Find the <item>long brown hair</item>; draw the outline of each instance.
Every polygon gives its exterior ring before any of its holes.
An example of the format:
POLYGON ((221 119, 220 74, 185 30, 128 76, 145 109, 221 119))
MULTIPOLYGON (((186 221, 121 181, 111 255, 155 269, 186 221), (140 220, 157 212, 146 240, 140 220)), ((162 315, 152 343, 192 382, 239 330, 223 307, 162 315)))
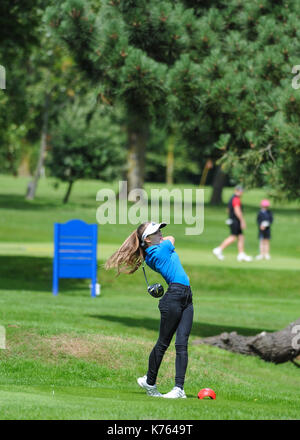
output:
POLYGON ((145 249, 146 247, 141 244, 142 235, 146 228, 149 224, 149 222, 145 222, 140 225, 136 230, 132 232, 130 236, 126 239, 118 250, 106 261, 105 266, 106 270, 113 268, 117 268, 117 276, 121 273, 125 273, 130 274, 134 273, 141 265, 145 257, 145 249))

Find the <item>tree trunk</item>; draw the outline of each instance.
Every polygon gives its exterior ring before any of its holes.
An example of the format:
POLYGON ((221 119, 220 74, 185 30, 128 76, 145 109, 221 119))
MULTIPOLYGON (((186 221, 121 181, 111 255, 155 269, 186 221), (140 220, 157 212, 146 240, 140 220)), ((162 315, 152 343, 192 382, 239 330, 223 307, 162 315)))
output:
POLYGON ((218 205, 222 204, 222 192, 225 185, 226 179, 226 175, 222 170, 220 166, 218 166, 215 177, 213 183, 213 190, 210 202, 211 205, 218 205))
POLYGON ((68 186, 67 191, 63 199, 63 203, 66 204, 68 202, 70 194, 71 194, 72 187, 74 182, 73 181, 69 181, 71 182, 68 182, 68 186))
POLYGON ((48 124, 49 108, 50 98, 50 94, 46 92, 45 99, 44 107, 43 122, 41 140, 40 147, 39 158, 35 173, 34 178, 28 185, 27 189, 26 198, 28 200, 33 200, 35 196, 36 191, 41 172, 44 162, 46 151, 47 144, 48 124))
MULTIPOLYGON (((148 123, 143 120, 139 118, 135 117, 128 125, 128 141, 129 145, 128 156, 127 185, 128 193, 133 190, 139 188, 143 188, 144 182, 145 164, 145 160, 146 148, 148 136, 148 123)), ((134 197, 133 201, 136 201, 134 197)))
POLYGON ((174 151, 175 141, 175 137, 173 134, 168 137, 167 142, 167 154, 166 175, 166 183, 170 185, 174 184, 174 151))
POLYGON ((206 162, 202 175, 200 181, 200 186, 205 186, 206 181, 209 170, 213 168, 213 163, 211 159, 208 159, 206 162))
POLYGON ((23 157, 17 171, 17 176, 20 177, 29 177, 31 176, 30 169, 30 158, 28 153, 26 153, 23 157))
POLYGON ((300 355, 300 317, 298 320, 292 323, 282 330, 273 333, 263 332, 255 336, 245 336, 239 335, 235 332, 227 333, 223 333, 220 335, 197 340, 193 341, 195 345, 200 344, 206 344, 211 345, 233 352, 248 355, 257 356, 266 361, 275 363, 276 364, 292 361, 300 355))

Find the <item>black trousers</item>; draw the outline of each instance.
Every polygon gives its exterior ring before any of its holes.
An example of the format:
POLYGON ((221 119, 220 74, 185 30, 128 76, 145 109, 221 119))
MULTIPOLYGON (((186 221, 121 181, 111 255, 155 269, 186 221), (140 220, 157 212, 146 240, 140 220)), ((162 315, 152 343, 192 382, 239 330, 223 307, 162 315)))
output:
POLYGON ((147 382, 150 386, 155 384, 159 368, 164 355, 176 331, 175 349, 176 347, 175 378, 175 386, 183 388, 188 361, 188 340, 192 326, 194 310, 192 300, 192 292, 190 286, 186 286, 176 283, 171 283, 168 288, 165 294, 159 302, 158 306, 161 316, 159 337, 149 357, 147 377, 147 382))

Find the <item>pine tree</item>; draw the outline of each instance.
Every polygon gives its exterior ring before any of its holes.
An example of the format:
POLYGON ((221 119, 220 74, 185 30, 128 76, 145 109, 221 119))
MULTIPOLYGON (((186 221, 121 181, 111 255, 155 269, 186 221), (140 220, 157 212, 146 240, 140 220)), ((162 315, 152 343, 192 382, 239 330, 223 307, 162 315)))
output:
POLYGON ((68 184, 66 193, 62 202, 67 203, 74 183, 79 179, 90 178, 105 180, 110 180, 115 179, 122 169, 122 162, 124 159, 124 135, 120 126, 119 121, 115 121, 116 116, 112 114, 112 111, 107 111, 103 105, 95 107, 93 98, 90 94, 83 97, 75 98, 73 103, 68 103, 60 110, 57 121, 52 121, 50 131, 50 150, 47 160, 47 164, 52 176, 68 184))
POLYGON ((270 0, 236 0, 205 2, 186 0, 187 6, 192 7, 199 20, 198 34, 194 34, 195 39, 193 61, 201 67, 199 72, 203 88, 199 90, 200 112, 192 114, 188 122, 183 124, 181 132, 188 141, 190 149, 214 158, 221 159, 222 168, 231 175, 235 181, 243 181, 246 186, 266 185, 271 189, 273 194, 295 198, 300 198, 300 181, 299 177, 300 155, 299 127, 300 109, 300 92, 292 88, 292 67, 300 64, 300 42, 299 38, 300 20, 300 3, 296 0, 274 2, 270 0))
MULTIPOLYGON (((47 14, 49 23, 72 51, 78 64, 90 80, 100 100, 108 105, 119 103, 123 105, 127 121, 128 157, 128 190, 143 186, 145 153, 149 130, 149 125, 152 121, 162 124, 168 124, 171 118, 172 98, 176 89, 180 90, 183 75, 187 76, 186 67, 191 62, 190 57, 196 18, 191 9, 186 9, 182 1, 134 0, 102 0, 100 9, 94 10, 92 2, 80 0, 67 0, 48 9, 47 14)), ((184 95, 179 108, 185 107, 186 99, 184 95)))

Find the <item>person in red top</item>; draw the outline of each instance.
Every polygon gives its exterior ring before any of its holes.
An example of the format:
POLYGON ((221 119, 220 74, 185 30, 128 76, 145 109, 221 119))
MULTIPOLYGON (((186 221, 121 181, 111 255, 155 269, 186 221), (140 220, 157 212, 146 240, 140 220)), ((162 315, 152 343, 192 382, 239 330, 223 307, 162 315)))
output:
POLYGON ((252 257, 245 254, 244 249, 244 237, 243 232, 246 228, 246 223, 243 215, 242 208, 241 198, 243 193, 243 188, 240 186, 236 186, 234 194, 230 199, 228 205, 229 217, 226 222, 230 228, 230 235, 217 247, 213 249, 214 255, 220 260, 224 260, 223 250, 231 244, 237 240, 238 252, 237 261, 252 261, 252 257))

